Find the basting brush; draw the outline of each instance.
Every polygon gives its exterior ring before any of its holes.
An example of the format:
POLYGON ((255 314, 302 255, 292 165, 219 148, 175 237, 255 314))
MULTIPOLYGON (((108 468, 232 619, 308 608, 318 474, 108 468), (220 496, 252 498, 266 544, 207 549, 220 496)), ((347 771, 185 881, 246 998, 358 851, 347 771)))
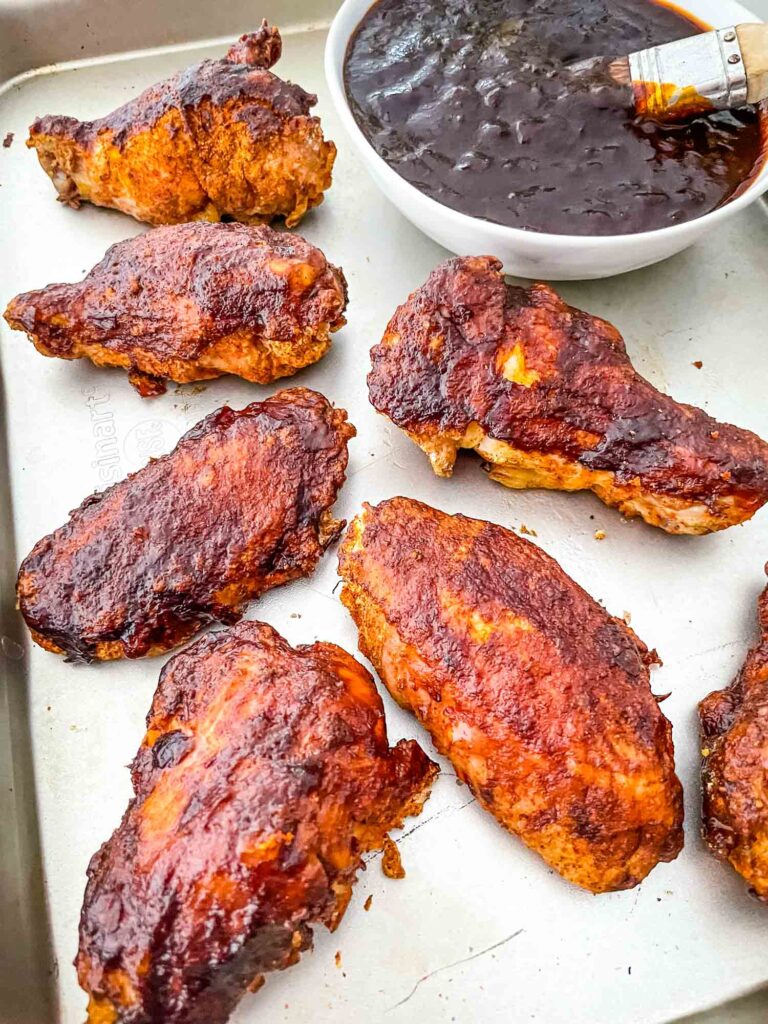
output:
POLYGON ((578 76, 596 82, 611 83, 628 88, 628 102, 640 117, 661 121, 679 121, 719 110, 736 109, 768 98, 768 24, 749 23, 699 34, 620 57, 596 57, 570 65, 569 70, 578 76))

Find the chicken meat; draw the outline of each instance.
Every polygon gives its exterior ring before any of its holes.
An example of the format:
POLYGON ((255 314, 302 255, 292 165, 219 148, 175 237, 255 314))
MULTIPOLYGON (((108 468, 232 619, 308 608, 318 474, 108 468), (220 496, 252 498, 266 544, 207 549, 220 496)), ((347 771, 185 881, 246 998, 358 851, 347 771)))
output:
POLYGON ((267 624, 249 621, 204 637, 171 659, 163 670, 147 721, 147 732, 132 766, 133 797, 117 830, 91 860, 80 926, 77 978, 89 996, 88 1024, 223 1024, 245 991, 260 987, 265 973, 292 966, 312 943, 312 925, 320 922, 333 931, 345 912, 363 855, 390 842, 386 834, 420 811, 438 770, 413 739, 389 747, 382 704, 369 673, 345 651, 327 642, 293 648, 267 624))
POLYGON ((164 392, 164 377, 180 383, 210 379, 229 372, 261 385, 289 375, 321 358, 330 346, 330 334, 343 326, 348 291, 343 273, 328 263, 322 252, 297 235, 238 224, 190 223, 164 227, 114 245, 81 283, 57 284, 19 295, 10 302, 4 317, 12 328, 25 331, 41 354, 68 359, 87 358, 97 365, 126 367, 131 382, 144 397, 164 392))
POLYGON ((317 391, 295 388, 236 412, 225 405, 184 434, 174 450, 103 492, 89 496, 62 527, 39 541, 21 565, 17 586, 18 605, 34 640, 43 647, 75 661, 135 658, 170 650, 211 621, 237 622, 246 603, 271 588, 311 573, 326 549, 345 525, 330 513, 345 476, 348 440, 356 433, 343 410, 335 409, 317 391))
POLYGON ((683 793, 675 773, 671 729, 649 687, 649 666, 656 658, 623 622, 609 615, 544 552, 502 527, 459 515, 451 516, 408 498, 395 498, 364 510, 351 524, 340 549, 341 598, 358 626, 360 650, 369 658, 397 703, 414 713, 484 807, 566 879, 596 894, 636 886, 659 861, 673 860, 682 846, 683 793))
POLYGON ((298 224, 308 209, 319 204, 330 185, 336 147, 324 139, 319 119, 309 114, 318 99, 296 85, 282 80, 269 70, 280 57, 282 46, 278 30, 263 23, 258 31, 242 37, 222 59, 202 61, 153 86, 115 111, 94 121, 80 121, 71 116, 48 115, 33 122, 27 145, 36 150, 40 163, 53 182, 61 202, 76 208, 84 202, 117 209, 149 224, 172 224, 190 220, 219 220, 223 215, 240 221, 262 223, 280 215, 289 227, 298 224))
POLYGON ((527 289, 506 285, 500 262, 492 257, 454 258, 440 265, 394 314, 379 345, 372 350, 373 367, 368 379, 370 400, 428 454, 436 474, 450 477, 459 448, 474 449, 485 461, 492 479, 512 488, 544 488, 572 491, 590 489, 605 503, 673 534, 705 534, 746 521, 768 500, 768 444, 749 431, 717 422, 698 408, 681 404, 657 390, 634 370, 619 332, 606 321, 570 307, 543 283, 527 289))
POLYGON ((758 604, 760 639, 748 655, 742 670, 730 687, 712 693, 701 701, 699 708, 702 739, 703 806, 702 829, 705 842, 716 857, 731 864, 761 900, 768 901, 768 742, 768 587, 762 594, 758 604))

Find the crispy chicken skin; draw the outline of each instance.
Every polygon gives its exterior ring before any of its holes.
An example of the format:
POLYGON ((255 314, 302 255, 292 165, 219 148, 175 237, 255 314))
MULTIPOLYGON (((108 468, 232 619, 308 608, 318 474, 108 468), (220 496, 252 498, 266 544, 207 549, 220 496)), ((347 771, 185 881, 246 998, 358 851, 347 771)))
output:
POLYGON ((768 786, 768 588, 760 598, 758 606, 760 641, 749 653, 741 671, 730 687, 710 694, 699 705, 702 741, 703 812, 703 838, 715 856, 730 863, 746 880, 757 896, 768 902, 768 806, 765 799, 768 786))
POLYGON ((343 273, 328 263, 322 252, 297 235, 238 224, 192 223, 161 228, 114 245, 81 283, 53 285, 15 297, 4 314, 11 328, 26 331, 41 354, 68 359, 88 358, 97 365, 127 367, 132 384, 145 396, 164 392, 163 377, 180 383, 213 378, 229 372, 261 385, 291 374, 322 357, 330 345, 330 333, 343 326, 348 291, 343 273))
POLYGON ((136 658, 170 650, 211 621, 237 622, 246 603, 270 588, 311 573, 325 550, 345 525, 329 512, 346 475, 348 439, 356 434, 342 409, 334 409, 321 394, 297 387, 236 412, 225 406, 205 418, 182 437, 174 450, 101 493, 89 496, 62 527, 39 541, 21 565, 17 587, 18 605, 35 641, 46 649, 78 661, 136 658))
POLYGON ((82 122, 72 117, 52 115, 33 122, 27 146, 36 149, 40 163, 56 187, 59 200, 76 209, 83 202, 114 208, 151 224, 172 224, 190 220, 219 220, 224 214, 240 221, 261 223, 281 215, 289 227, 298 223, 309 208, 319 205, 329 184, 336 151, 334 144, 324 140, 319 119, 308 114, 318 99, 268 70, 280 58, 281 42, 278 30, 263 23, 259 31, 245 36, 231 47, 224 59, 205 60, 147 89, 138 97, 98 120, 82 122))
POLYGON ((682 846, 682 791, 674 769, 671 727, 650 690, 648 665, 656 659, 622 621, 610 616, 544 552, 500 526, 458 515, 451 516, 408 498, 394 498, 373 508, 369 506, 351 523, 340 552, 341 598, 358 626, 360 650, 370 659, 395 700, 415 714, 483 806, 566 879, 596 893, 636 886, 659 861, 673 860, 682 846))
POLYGON ((383 847, 389 830, 401 826, 406 815, 419 814, 438 770, 413 739, 388 746, 383 707, 369 673, 345 651, 327 642, 293 648, 267 624, 249 621, 204 637, 170 660, 163 670, 147 722, 147 732, 131 768, 134 795, 117 830, 91 861, 80 926, 78 979, 89 996, 88 1024, 223 1024, 246 989, 260 987, 264 973, 293 965, 312 943, 311 925, 319 922, 333 930, 343 917, 364 852, 383 847))
POLYGON ((715 421, 702 410, 676 402, 639 376, 629 361, 621 335, 609 323, 566 305, 550 288, 540 283, 527 290, 505 284, 501 262, 491 257, 455 258, 440 265, 394 314, 379 345, 372 350, 373 369, 368 378, 370 401, 426 451, 437 474, 450 477, 459 448, 475 449, 487 462, 491 478, 513 488, 590 489, 605 503, 673 534, 704 534, 747 521, 768 499, 768 445, 753 433, 715 421))

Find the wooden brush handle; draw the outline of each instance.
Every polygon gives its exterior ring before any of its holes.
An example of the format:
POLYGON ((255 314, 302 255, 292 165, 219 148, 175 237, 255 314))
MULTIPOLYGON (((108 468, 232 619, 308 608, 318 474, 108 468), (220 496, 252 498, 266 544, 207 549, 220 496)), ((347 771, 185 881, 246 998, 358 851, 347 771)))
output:
POLYGON ((748 103, 755 103, 768 98, 768 24, 749 23, 737 26, 736 30, 744 61, 748 85, 748 103))

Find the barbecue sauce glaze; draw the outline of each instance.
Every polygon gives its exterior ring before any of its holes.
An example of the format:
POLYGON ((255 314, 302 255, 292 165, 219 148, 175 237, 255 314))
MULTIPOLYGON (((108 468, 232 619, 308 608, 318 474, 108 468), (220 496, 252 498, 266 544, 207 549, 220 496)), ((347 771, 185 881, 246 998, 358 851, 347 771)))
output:
POLYGON ((355 119, 376 150, 396 171, 427 195, 461 212, 517 228, 576 235, 625 234, 670 226, 699 217, 728 201, 756 171, 762 159, 761 119, 754 108, 708 115, 680 126, 637 119, 621 87, 574 78, 565 65, 595 55, 619 55, 697 33, 703 28, 677 10, 649 0, 381 0, 368 10, 350 41, 345 67, 345 85, 355 119))

